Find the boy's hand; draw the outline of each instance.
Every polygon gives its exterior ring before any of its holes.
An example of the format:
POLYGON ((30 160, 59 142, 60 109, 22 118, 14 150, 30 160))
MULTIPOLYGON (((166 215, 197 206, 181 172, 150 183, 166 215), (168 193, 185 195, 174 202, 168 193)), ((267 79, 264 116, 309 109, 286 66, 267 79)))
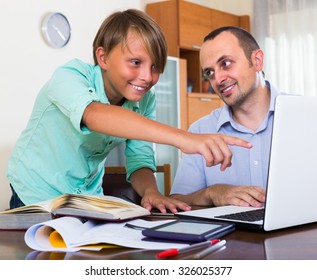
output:
POLYGON ((142 199, 141 204, 143 207, 150 211, 154 208, 156 208, 162 213, 166 213, 168 209, 169 210, 173 213, 177 213, 179 209, 180 210, 186 211, 191 210, 191 207, 186 204, 186 203, 167 197, 163 196, 160 192, 155 190, 151 190, 151 191, 145 193, 142 199))
POLYGON ((226 168, 231 166, 232 153, 228 145, 232 145, 239 146, 246 148, 251 148, 252 144, 246 141, 236 137, 228 136, 221 134, 198 134, 190 133, 190 137, 184 137, 182 142, 179 144, 179 148, 185 153, 189 154, 193 154, 197 153, 202 155, 205 159, 206 163, 206 166, 211 166, 221 164, 221 169, 223 172, 226 168))

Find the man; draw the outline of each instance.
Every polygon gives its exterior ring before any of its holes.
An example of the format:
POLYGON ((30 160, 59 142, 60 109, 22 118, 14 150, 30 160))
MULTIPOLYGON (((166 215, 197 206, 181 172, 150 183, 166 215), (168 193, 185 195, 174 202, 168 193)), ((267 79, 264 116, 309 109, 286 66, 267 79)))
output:
POLYGON ((200 61, 204 75, 207 76, 216 94, 224 101, 225 105, 194 123, 189 130, 196 133, 222 133, 226 135, 236 136, 251 142, 253 146, 250 150, 232 146, 232 167, 224 170, 216 166, 208 168, 200 155, 192 155, 184 154, 174 181, 171 194, 173 198, 181 200, 190 205, 215 206, 230 205, 261 207, 265 200, 265 191, 267 180, 268 167, 275 99, 280 93, 264 80, 263 69, 264 54, 253 37, 246 31, 237 27, 227 26, 215 30, 205 37, 200 53, 200 61))

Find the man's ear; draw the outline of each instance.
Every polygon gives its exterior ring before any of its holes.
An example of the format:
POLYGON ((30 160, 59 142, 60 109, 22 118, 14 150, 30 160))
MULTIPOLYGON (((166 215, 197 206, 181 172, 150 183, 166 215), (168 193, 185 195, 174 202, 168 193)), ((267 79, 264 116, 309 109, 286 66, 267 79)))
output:
POLYGON ((95 53, 97 60, 98 64, 103 70, 107 70, 106 55, 105 51, 103 47, 98 47, 95 52, 95 53))
POLYGON ((259 49, 253 52, 252 57, 253 63, 256 68, 256 70, 257 72, 262 71, 264 63, 264 54, 262 50, 259 49))

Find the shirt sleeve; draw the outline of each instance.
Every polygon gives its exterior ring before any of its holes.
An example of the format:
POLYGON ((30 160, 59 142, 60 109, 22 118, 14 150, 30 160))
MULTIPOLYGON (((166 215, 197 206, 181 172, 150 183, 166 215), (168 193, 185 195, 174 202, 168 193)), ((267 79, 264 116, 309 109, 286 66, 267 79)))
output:
POLYGON ((172 187, 171 194, 189 194, 204 188, 206 188, 205 172, 203 164, 203 159, 200 155, 194 154, 196 155, 188 154, 183 154, 182 159, 178 167, 173 183, 172 187))
MULTIPOLYGON (((156 163, 154 151, 153 147, 153 143, 145 141, 135 140, 129 139, 126 143, 126 147, 125 151, 127 172, 127 180, 129 180, 132 173, 137 170, 143 168, 148 168, 155 172, 156 168, 156 163)), ((140 114, 150 119, 155 120, 156 118, 156 101, 154 92, 149 91, 143 98, 140 102, 139 107, 135 111, 140 114)))
MULTIPOLYGON (((189 194, 204 188, 206 188, 205 163, 204 158, 199 154, 187 154, 183 153, 182 158, 178 166, 176 174, 172 185, 171 194, 189 194)), ((190 127, 189 131, 193 133, 203 133, 199 129, 199 121, 190 127)))
POLYGON ((93 80, 94 72, 88 66, 75 61, 59 68, 55 71, 47 86, 48 86, 47 97, 64 115, 68 117, 77 131, 85 133, 89 133, 89 130, 81 125, 82 116, 85 109, 92 101, 101 101, 95 90, 93 80))

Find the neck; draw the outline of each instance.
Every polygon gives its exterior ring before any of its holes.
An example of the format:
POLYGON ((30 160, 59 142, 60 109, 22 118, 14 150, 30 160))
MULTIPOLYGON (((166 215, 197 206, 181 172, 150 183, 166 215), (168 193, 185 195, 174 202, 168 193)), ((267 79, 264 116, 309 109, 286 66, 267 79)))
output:
POLYGON ((236 122, 253 131, 257 130, 267 115, 269 109, 270 103, 270 92, 267 86, 263 88, 258 88, 256 92, 249 97, 243 104, 232 108, 232 112, 233 118, 236 122))

